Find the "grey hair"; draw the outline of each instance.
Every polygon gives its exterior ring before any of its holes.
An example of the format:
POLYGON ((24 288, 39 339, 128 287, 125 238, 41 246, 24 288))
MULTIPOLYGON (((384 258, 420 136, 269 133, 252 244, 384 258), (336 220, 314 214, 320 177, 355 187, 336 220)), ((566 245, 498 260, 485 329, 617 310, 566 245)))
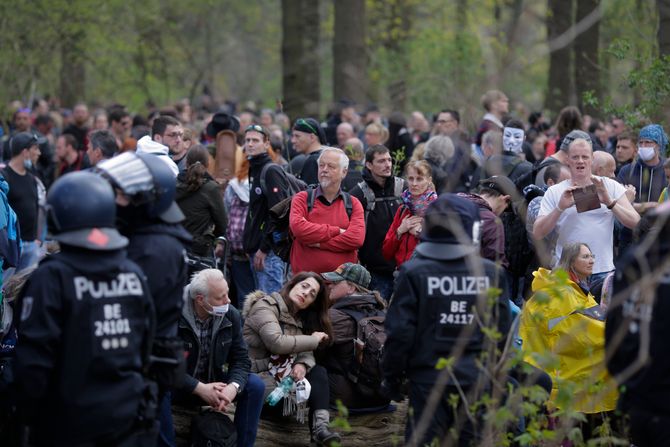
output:
POLYGON ((453 157, 455 150, 454 145, 450 137, 443 135, 437 135, 429 139, 425 145, 424 155, 424 159, 432 161, 441 166, 453 157))
POLYGON ((567 150, 569 154, 570 149, 574 146, 580 145, 584 145, 590 148, 593 153, 593 146, 591 141, 583 138, 577 138, 570 142, 570 143, 567 150))
POLYGON ((339 155, 340 160, 339 161, 340 168, 344 170, 348 168, 349 163, 349 159, 344 151, 338 148, 332 147, 324 146, 321 153, 318 158, 317 162, 320 163, 323 156, 328 152, 333 152, 339 155))
POLYGON ((188 295, 190 299, 194 299, 198 295, 208 296, 209 290, 209 283, 212 281, 224 280, 225 278, 221 270, 215 269, 207 269, 194 273, 188 286, 188 295))
POLYGON ((572 266, 579 255, 582 246, 584 246, 590 250, 588 251, 592 251, 587 243, 580 242, 576 242, 565 245, 562 249, 561 256, 557 268, 560 268, 568 272, 572 271, 572 266))
POLYGON ((485 146, 492 147, 494 154, 500 154, 503 150, 503 136, 502 132, 496 129, 487 131, 483 134, 482 138, 482 142, 481 147, 485 146))

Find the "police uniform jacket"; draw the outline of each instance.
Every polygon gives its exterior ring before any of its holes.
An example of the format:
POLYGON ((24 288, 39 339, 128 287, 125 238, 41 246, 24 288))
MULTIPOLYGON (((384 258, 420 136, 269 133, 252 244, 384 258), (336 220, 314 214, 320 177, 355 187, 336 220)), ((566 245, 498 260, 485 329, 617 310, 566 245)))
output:
MULTIPOLYGON (((250 363, 247 346, 242 335, 242 325, 239 311, 231 305, 225 316, 211 316, 213 322, 208 371, 202 375, 204 383, 218 382, 229 383, 234 382, 240 385, 240 391, 245 387, 250 369, 250 363)), ((190 300, 185 305, 179 323, 179 336, 184 342, 187 355, 187 372, 182 391, 192 393, 199 381, 194 377, 201 353, 201 348, 195 325, 194 301, 190 300)))
POLYGON ((28 280, 20 296, 19 341, 16 348, 15 387, 17 401, 33 428, 33 432, 42 444, 70 446, 90 442, 109 442, 130 431, 136 422, 147 385, 142 374, 147 357, 153 324, 153 308, 143 273, 136 264, 128 260, 124 250, 100 252, 65 247, 61 253, 46 258, 28 280))
POLYGON ((382 364, 385 380, 396 383, 405 376, 416 383, 433 383, 440 371, 435 368, 439 359, 450 357, 459 340, 459 336, 466 337, 465 350, 453 367, 454 375, 461 385, 473 384, 480 372, 475 362, 481 352, 486 349, 486 339, 475 318, 479 318, 490 327, 497 328, 504 338, 509 330, 511 318, 507 294, 502 292, 491 308, 487 306, 487 291, 491 286, 506 291, 505 278, 493 262, 473 255, 476 269, 471 269, 465 258, 450 260, 433 259, 417 254, 415 258, 403 264, 400 269, 394 296, 390 304, 385 322, 387 337, 382 364))
POLYGON ((177 337, 177 326, 181 313, 184 289, 188 280, 187 266, 185 258, 186 246, 191 242, 191 236, 181 225, 156 222, 144 222, 134 227, 131 233, 125 235, 129 238, 128 257, 139 265, 146 275, 151 295, 153 297, 156 314, 156 339, 177 337))

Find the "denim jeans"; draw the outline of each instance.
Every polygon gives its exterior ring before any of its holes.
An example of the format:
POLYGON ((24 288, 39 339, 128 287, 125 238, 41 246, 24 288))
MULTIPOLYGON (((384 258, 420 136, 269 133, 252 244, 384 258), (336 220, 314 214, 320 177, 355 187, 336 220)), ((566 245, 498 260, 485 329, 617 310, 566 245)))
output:
POLYGON ((243 390, 236 398, 236 408, 234 418, 238 439, 237 443, 238 447, 253 447, 256 437, 262 408, 264 401, 265 384, 257 374, 250 373, 246 384, 243 390))
POLYGON ((241 310, 244 304, 244 300, 247 295, 255 290, 256 286, 255 277, 253 271, 253 266, 250 265, 249 261, 245 259, 243 260, 232 259, 231 264, 231 278, 235 286, 236 294, 236 299, 234 303, 235 307, 241 310))
POLYGON ((250 260, 252 270, 255 276, 257 289, 261 290, 266 293, 278 292, 282 288, 286 267, 286 263, 281 260, 277 255, 271 252, 266 255, 264 270, 260 271, 255 270, 253 266, 253 259, 250 260))
POLYGON ((371 272, 371 280, 368 289, 378 291, 382 298, 388 303, 393 293, 394 287, 394 278, 392 274, 379 274, 371 272))
POLYGON ((159 403, 159 431, 156 445, 159 447, 176 447, 176 437, 171 409, 172 396, 170 392, 166 392, 163 396, 159 403))

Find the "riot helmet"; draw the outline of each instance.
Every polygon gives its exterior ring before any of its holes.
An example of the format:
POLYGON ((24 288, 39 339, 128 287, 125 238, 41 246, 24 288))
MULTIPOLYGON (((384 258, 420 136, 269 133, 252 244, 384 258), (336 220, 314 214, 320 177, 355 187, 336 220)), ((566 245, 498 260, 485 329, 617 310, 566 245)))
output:
POLYGON ((176 193, 176 178, 168 166, 157 156, 150 154, 141 154, 126 152, 107 160, 103 161, 96 166, 95 170, 108 180, 114 188, 122 192, 131 201, 129 206, 137 210, 151 219, 159 219, 168 223, 180 223, 185 217, 174 200, 176 193))
POLYGON ((115 250, 125 247, 129 241, 115 229, 116 211, 115 196, 112 187, 105 180, 90 172, 81 171, 68 174, 58 179, 52 186, 47 196, 47 211, 48 227, 53 239, 62 244, 94 250, 115 250))

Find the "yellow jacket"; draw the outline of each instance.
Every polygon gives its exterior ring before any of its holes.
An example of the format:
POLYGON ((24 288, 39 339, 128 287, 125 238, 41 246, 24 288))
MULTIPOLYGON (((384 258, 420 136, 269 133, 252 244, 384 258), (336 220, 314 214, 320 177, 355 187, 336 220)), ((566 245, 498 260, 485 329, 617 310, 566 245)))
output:
POLYGON ((532 286, 534 294, 523 307, 520 321, 519 334, 523 341, 522 348, 524 361, 545 371, 552 377, 553 387, 550 399, 555 406, 561 409, 570 409, 585 413, 595 413, 615 409, 618 396, 616 385, 606 371, 605 362, 605 322, 578 312, 598 305, 592 295, 586 295, 578 285, 569 279, 561 279, 549 270, 541 268, 534 274, 532 286))

